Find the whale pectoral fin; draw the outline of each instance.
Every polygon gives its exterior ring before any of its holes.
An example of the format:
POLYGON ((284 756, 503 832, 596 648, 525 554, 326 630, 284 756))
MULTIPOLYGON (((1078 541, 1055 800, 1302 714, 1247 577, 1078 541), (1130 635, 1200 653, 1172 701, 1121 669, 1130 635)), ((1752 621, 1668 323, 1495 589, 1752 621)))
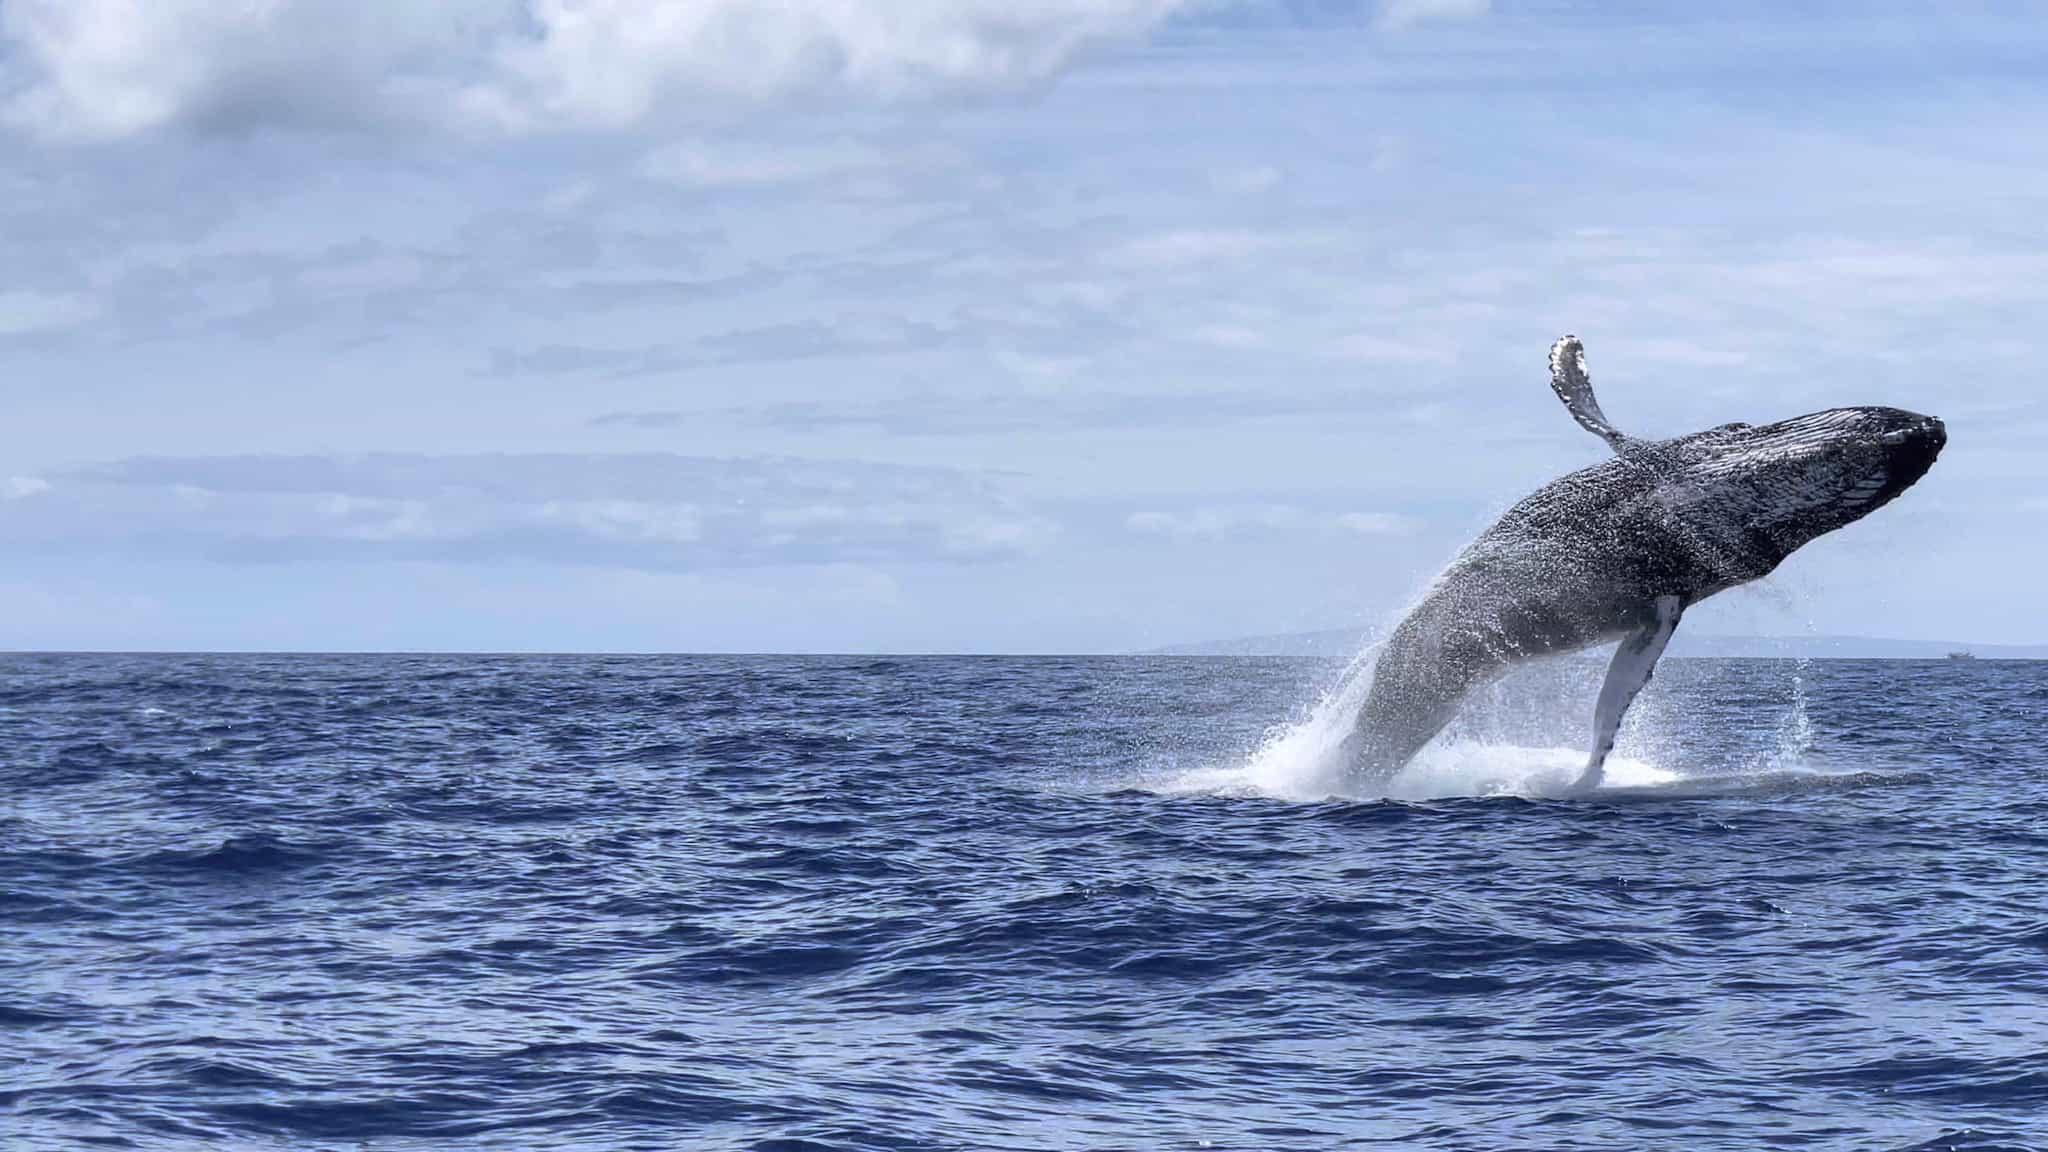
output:
POLYGON ((1550 352, 1551 387, 1576 421, 1583 427, 1599 436, 1619 453, 1631 440, 1612 426, 1602 412, 1586 371, 1582 341, 1570 334, 1558 338, 1550 352))
POLYGON ((1573 786, 1573 791, 1589 791, 1601 784, 1604 762, 1614 747, 1621 721, 1635 697, 1648 682, 1682 615, 1684 605, 1678 596, 1660 596, 1656 601, 1654 622, 1623 639, 1612 658, 1596 707, 1594 742, 1587 767, 1573 786))

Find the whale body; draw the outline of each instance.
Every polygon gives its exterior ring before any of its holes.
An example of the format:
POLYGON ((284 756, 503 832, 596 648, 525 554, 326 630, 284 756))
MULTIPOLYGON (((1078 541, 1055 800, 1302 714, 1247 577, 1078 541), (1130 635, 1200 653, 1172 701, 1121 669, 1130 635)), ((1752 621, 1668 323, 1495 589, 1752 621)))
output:
POLYGON ((1946 443, 1946 427, 1936 418, 1890 407, 1835 408, 1758 426, 1736 423, 1667 440, 1634 439, 1611 426, 1591 390, 1580 340, 1567 334, 1551 350, 1551 386, 1580 425, 1609 442, 1613 456, 1554 481, 1517 503, 1455 558, 1390 635, 1377 658, 1372 686, 1345 748, 1351 772, 1369 781, 1389 778, 1450 721, 1467 695, 1522 661, 1620 640, 1596 704, 1591 752, 1575 790, 1597 787, 1624 713, 1646 683, 1687 607, 1718 592, 1766 576, 1798 548, 1887 504, 1925 475, 1946 443))

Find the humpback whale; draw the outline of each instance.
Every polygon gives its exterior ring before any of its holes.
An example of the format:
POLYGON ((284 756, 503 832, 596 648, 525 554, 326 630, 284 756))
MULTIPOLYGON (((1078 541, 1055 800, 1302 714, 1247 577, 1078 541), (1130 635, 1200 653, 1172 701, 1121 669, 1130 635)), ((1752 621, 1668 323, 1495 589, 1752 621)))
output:
POLYGON ((1647 682, 1687 608, 1719 591, 1766 576, 1798 548, 1889 503, 1927 473, 1947 440, 1939 419, 1889 407, 1839 407, 1758 426, 1738 422, 1670 439, 1641 439, 1620 432, 1604 414, 1587 375, 1582 342, 1566 334, 1550 350, 1550 386, 1578 424, 1607 442, 1609 458, 1553 481, 1520 501, 1455 557, 1390 635, 1377 658, 1372 685, 1344 748, 1350 772, 1368 781, 1390 778, 1450 721, 1467 695, 1522 661, 1619 640, 1596 704, 1590 755, 1574 791, 1596 788, 1625 712, 1647 682))

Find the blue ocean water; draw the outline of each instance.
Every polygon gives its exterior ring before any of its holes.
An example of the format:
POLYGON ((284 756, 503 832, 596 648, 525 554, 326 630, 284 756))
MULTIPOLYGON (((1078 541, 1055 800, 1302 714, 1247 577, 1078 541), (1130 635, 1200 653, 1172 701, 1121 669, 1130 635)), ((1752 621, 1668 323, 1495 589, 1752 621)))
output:
POLYGON ((7 657, 0 673, 0 1148, 333 1149, 1986 1149, 2048 1147, 2048 664, 1668 661, 1628 730, 1608 788, 1586 801, 1549 798, 1575 767, 1598 665, 1568 662, 1504 685, 1386 796, 1334 796, 1319 756, 1350 698, 1332 670, 1267 658, 7 657))

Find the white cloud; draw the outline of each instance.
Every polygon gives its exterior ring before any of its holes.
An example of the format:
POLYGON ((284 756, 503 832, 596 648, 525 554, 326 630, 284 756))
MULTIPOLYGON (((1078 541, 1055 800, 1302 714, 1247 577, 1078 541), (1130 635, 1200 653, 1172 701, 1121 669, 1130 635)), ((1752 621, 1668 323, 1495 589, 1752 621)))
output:
POLYGON ((1210 183, 1216 190, 1250 195, 1269 191, 1282 181, 1283 175, 1278 168, 1268 165, 1220 169, 1210 172, 1210 183))
POLYGON ((437 530, 428 505, 422 500, 356 497, 336 493, 319 502, 319 517, 328 523, 336 534, 345 538, 369 541, 419 540, 432 538, 437 530))
POLYGON ((1332 340, 1324 350, 1335 359, 1368 363, 1386 363, 1410 365, 1448 365, 1457 361, 1455 348, 1428 341, 1429 333, 1411 332, 1399 337, 1391 338, 1365 333, 1352 333, 1332 340))
POLYGON ((1057 526, 999 488, 997 477, 979 472, 814 459, 562 454, 445 456, 394 453, 363 456, 136 458, 65 472, 55 490, 38 478, 16 477, 0 494, 40 498, 0 500, 0 544, 95 554, 141 550, 241 560, 401 559, 452 562, 516 562, 673 570, 888 560, 975 562, 1037 551, 1057 536, 1057 526))
POLYGON ((1332 527, 1344 533, 1373 537, 1401 537, 1414 535, 1421 525, 1411 518, 1397 514, 1374 512, 1347 512, 1326 520, 1312 517, 1294 505, 1266 503, 1262 504, 1226 504, 1203 506, 1179 512, 1143 511, 1127 516, 1124 527, 1133 532, 1179 540, 1219 541, 1249 532, 1302 528, 1327 532, 1332 527))
POLYGON ((711 108, 827 91, 887 99, 1023 85, 1046 79, 1091 45, 1138 35, 1177 9, 1184 0, 786 0, 439 0, 431 5, 404 0, 11 0, 0 8, 0 30, 27 79, 7 110, 15 124, 43 135, 121 136, 173 124, 226 128, 444 118, 447 107, 504 128, 627 128, 661 112, 703 113, 711 108))
POLYGON ((1401 28, 1428 21, 1473 19, 1487 14, 1491 9, 1491 0, 1382 0, 1379 11, 1379 21, 1382 26, 1390 28, 1401 28))
POLYGON ((1189 338, 1197 344, 1218 348, 1240 350, 1263 347, 1267 342, 1266 334, 1257 328, 1244 325, 1223 323, 1204 325, 1195 328, 1188 333, 1189 338))
POLYGON ((486 95, 490 104, 513 113, 604 126, 631 125, 670 101, 709 98, 765 99, 819 89, 838 89, 889 98, 957 88, 999 87, 1042 80, 1088 44, 1138 33, 1178 7, 1179 0, 939 0, 702 0, 688 5, 646 0, 532 0, 529 13, 538 34, 505 48, 505 87, 486 95))
POLYGON ((1399 536, 1412 534, 1418 528, 1414 520, 1395 514, 1381 513, 1352 512, 1339 515, 1336 520, 1337 526, 1347 531, 1366 536, 1399 536))
POLYGON ((1300 522, 1302 511, 1289 505, 1271 504, 1248 505, 1221 505, 1196 508, 1185 512, 1142 511, 1126 517, 1125 526, 1133 532, 1177 539, 1219 540, 1245 530, 1282 528, 1300 522))
POLYGON ((49 491, 50 487, 47 481, 39 477, 29 476, 13 476, 6 481, 4 487, 0 487, 0 498, 15 500, 28 498, 49 491))
POLYGON ((1058 535, 1058 527, 1053 521, 1040 517, 978 517, 948 526, 942 546, 948 554, 971 557, 980 556, 1025 554, 1040 551, 1058 535))
POLYGON ((780 149, 738 149, 699 143, 672 145, 653 152, 642 167, 655 180, 687 187, 723 189, 776 187, 811 183, 876 172, 889 166, 889 159, 878 150, 849 142, 833 144, 791 147, 780 149))
POLYGON ((448 88, 434 78, 463 66, 478 33, 504 27, 515 10, 504 0, 460 0, 431 4, 353 0, 11 0, 0 8, 0 30, 31 79, 7 110, 16 124, 43 135, 119 136, 179 121, 231 128, 278 122, 333 122, 404 114, 408 98, 430 97, 448 88))
POLYGON ((1245 229, 1186 229, 1141 236, 1118 244, 1105 254, 1107 262, 1114 267, 1153 270, 1179 270, 1214 264, 1229 265, 1242 264, 1256 257, 1278 250, 1308 246, 1315 240, 1307 234, 1270 232, 1245 229))
POLYGON ((18 335, 69 328, 85 322, 97 314, 97 307, 88 299, 75 295, 16 290, 0 292, 0 336, 18 335))
POLYGON ((565 523, 604 539, 685 543, 697 541, 702 535, 702 516, 693 505, 629 500, 581 500, 577 501, 549 501, 541 506, 539 513, 543 520, 565 523))

